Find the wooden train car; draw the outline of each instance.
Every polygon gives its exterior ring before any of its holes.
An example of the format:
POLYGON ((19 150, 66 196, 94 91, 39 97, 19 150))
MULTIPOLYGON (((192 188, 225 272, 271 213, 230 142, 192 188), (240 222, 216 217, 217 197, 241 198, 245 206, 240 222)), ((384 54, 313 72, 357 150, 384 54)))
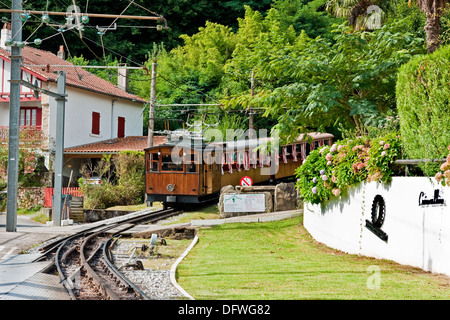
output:
POLYGON ((155 201, 159 201, 169 205, 189 203, 200 203, 217 198, 222 187, 228 185, 238 186, 243 176, 250 176, 255 184, 267 183, 295 176, 295 170, 312 150, 323 145, 331 145, 334 135, 326 133, 308 133, 313 141, 307 142, 303 135, 294 143, 287 145, 281 145, 276 152, 264 150, 267 144, 267 140, 261 139, 219 142, 207 144, 193 140, 187 145, 180 146, 180 142, 170 142, 150 148, 145 149, 146 171, 146 192, 148 205, 155 201))

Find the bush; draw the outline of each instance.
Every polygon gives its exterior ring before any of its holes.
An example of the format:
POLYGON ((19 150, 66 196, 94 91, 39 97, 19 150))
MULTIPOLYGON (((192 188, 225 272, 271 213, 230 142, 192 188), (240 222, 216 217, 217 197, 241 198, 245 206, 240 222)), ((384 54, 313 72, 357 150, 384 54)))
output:
POLYGON ((444 186, 450 186, 450 144, 447 148, 449 152, 446 158, 446 160, 440 167, 440 171, 437 172, 435 176, 436 181, 444 186))
POLYGON ((392 166, 393 161, 402 153, 400 139, 397 133, 393 132, 381 137, 371 140, 366 137, 362 137, 339 141, 331 146, 324 146, 311 152, 308 156, 305 161, 296 171, 298 180, 296 186, 300 190, 300 194, 304 201, 317 204, 327 200, 334 196, 337 197, 351 186, 363 181, 376 181, 388 183, 394 174, 392 166))
MULTIPOLYGON (((444 46, 432 54, 416 57, 400 68, 396 89, 398 111, 400 118, 400 125, 404 148, 408 157, 416 159, 441 159, 446 157, 446 148, 450 140, 450 69, 447 64, 450 59, 450 46, 444 46)), ((429 176, 434 175, 439 169, 439 164, 420 165, 422 170, 429 176)))
POLYGON ((107 179, 102 179, 102 185, 96 185, 86 184, 84 179, 79 179, 78 181, 84 195, 84 207, 88 209, 103 209, 114 206, 121 205, 134 205, 144 203, 145 187, 145 171, 144 152, 121 152, 112 160, 117 182, 112 182, 107 179))

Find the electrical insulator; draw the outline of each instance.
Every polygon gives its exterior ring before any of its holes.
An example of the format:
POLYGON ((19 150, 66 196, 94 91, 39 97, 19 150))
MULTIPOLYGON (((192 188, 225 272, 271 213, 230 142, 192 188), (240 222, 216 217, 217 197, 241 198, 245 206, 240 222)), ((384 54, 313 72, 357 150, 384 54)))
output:
POLYGON ((43 14, 41 18, 41 21, 44 23, 48 23, 50 22, 50 18, 48 14, 43 14))
POLYGON ((30 15, 29 14, 24 12, 25 13, 21 13, 20 15, 20 19, 23 21, 25 21, 29 19, 30 17, 30 15))
POLYGON ((5 41, 5 45, 8 46, 12 46, 14 43, 12 39, 8 39, 5 41))
POLYGON ((81 18, 81 22, 85 24, 87 24, 89 21, 89 17, 87 16, 82 16, 81 18))
POLYGON ((158 30, 156 31, 162 31, 163 30, 163 26, 161 25, 157 25, 156 29, 158 30))
POLYGON ((42 44, 42 39, 38 38, 37 37, 34 41, 34 44, 39 46, 40 45, 42 44))

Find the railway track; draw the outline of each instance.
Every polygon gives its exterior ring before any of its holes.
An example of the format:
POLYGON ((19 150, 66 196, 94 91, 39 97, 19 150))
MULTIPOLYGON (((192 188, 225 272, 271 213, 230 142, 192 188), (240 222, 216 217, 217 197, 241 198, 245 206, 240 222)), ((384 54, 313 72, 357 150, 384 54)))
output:
POLYGON ((54 265, 60 277, 61 281, 67 290, 72 300, 149 300, 144 292, 125 277, 113 264, 110 251, 115 242, 114 240, 120 233, 132 228, 138 224, 153 223, 180 213, 181 212, 174 209, 165 209, 146 213, 130 218, 125 218, 113 223, 99 225, 68 237, 56 241, 41 248, 43 255, 35 261, 46 259, 53 259, 54 265))

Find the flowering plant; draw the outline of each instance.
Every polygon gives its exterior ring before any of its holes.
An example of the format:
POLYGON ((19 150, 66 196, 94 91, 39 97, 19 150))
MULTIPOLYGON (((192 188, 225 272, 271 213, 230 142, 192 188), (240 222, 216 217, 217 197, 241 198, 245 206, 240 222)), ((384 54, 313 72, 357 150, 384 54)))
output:
POLYGON ((362 137, 339 141, 331 146, 324 146, 311 152, 308 156, 303 164, 296 170, 297 180, 296 188, 300 190, 300 194, 305 201, 315 204, 325 201, 333 197, 338 197, 349 187, 362 181, 372 181, 389 182, 393 174, 392 163, 401 154, 401 147, 400 138, 397 133, 391 133, 384 136, 371 140, 366 137, 362 137))
POLYGON ((440 171, 437 172, 435 176, 436 181, 444 186, 446 186, 444 185, 450 186, 450 145, 446 148, 449 150, 449 154, 447 155, 446 160, 440 167, 440 171))

